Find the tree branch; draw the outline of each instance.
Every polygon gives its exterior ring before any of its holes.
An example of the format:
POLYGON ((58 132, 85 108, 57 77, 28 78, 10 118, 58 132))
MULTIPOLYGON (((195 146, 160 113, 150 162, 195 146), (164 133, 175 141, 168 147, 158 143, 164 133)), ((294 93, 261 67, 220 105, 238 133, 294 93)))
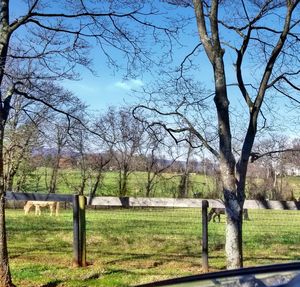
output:
MULTIPOLYGON (((159 125, 163 127, 172 137, 175 141, 177 143, 184 140, 179 141, 174 137, 173 133, 181 133, 187 131, 194 134, 200 141, 203 145, 206 148, 215 156, 219 159, 219 154, 213 147, 209 145, 208 141, 196 130, 192 124, 184 115, 177 111, 178 112, 172 112, 166 113, 162 112, 155 108, 151 108, 144 105, 137 105, 133 110, 133 117, 138 120, 142 122, 146 122, 148 126, 159 125), (188 127, 176 128, 178 129, 167 127, 167 125, 160 122, 155 122, 155 121, 150 123, 147 121, 143 120, 135 114, 138 109, 144 109, 155 113, 162 116, 172 116, 179 117, 187 126, 188 127)), ((190 142, 185 139, 184 141, 190 142)))
POLYGON ((250 161, 252 163, 261 158, 265 156, 271 156, 271 155, 276 153, 293 152, 300 152, 300 149, 285 149, 281 150, 277 150, 266 152, 261 154, 257 152, 253 152, 249 155, 251 156, 250 161))

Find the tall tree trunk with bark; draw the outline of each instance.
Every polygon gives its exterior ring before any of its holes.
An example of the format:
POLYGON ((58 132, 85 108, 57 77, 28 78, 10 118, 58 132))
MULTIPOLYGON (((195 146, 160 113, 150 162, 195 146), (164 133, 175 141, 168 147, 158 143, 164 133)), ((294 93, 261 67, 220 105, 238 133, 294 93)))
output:
MULTIPOLYGON (((3 91, 0 90, 0 158, 0 287, 10 287, 14 286, 11 279, 11 275, 9 265, 6 231, 5 218, 5 197, 4 174, 4 158, 3 154, 4 146, 3 148, 4 140, 4 130, 6 121, 9 113, 10 105, 10 100, 13 92, 12 88, 7 94, 5 98, 2 94, 3 91)), ((0 13, 0 81, 1 88, 3 84, 4 75, 4 71, 6 63, 9 41, 11 33, 9 25, 9 1, 1 0, 0 13)))
MULTIPOLYGON (((1 124, 0 129, 0 286, 6 287, 10 287, 14 286, 12 283, 10 270, 8 257, 7 240, 6 234, 5 211, 5 193, 4 180, 3 157, 3 153, 4 131, 4 124, 1 124)), ((6 121, 6 119, 1 121, 2 123, 6 121)))
POLYGON ((225 207, 227 216, 226 233, 226 244, 225 246, 227 262, 227 268, 230 269, 243 266, 242 237, 242 211, 243 201, 239 201, 240 198, 244 199, 244 189, 237 190, 236 183, 235 168, 236 162, 232 150, 231 142, 232 140, 230 128, 229 111, 229 101, 227 95, 225 72, 223 60, 223 51, 219 49, 219 54, 215 60, 214 70, 215 84, 215 97, 214 99, 217 111, 219 131, 218 130, 219 138, 220 162, 221 181, 222 179, 225 207))
POLYGON ((213 68, 215 88, 215 95, 214 100, 217 112, 219 143, 219 152, 220 168, 227 219, 226 230, 226 244, 225 246, 227 262, 227 268, 231 269, 233 268, 242 267, 243 263, 242 246, 242 210, 244 194, 244 189, 237 190, 236 181, 235 168, 236 162, 233 154, 231 145, 232 139, 230 127, 229 110, 229 102, 227 92, 226 77, 223 57, 225 51, 222 49, 219 37, 218 22, 218 10, 219 0, 213 0, 211 3, 211 8, 209 16, 210 24, 210 36, 208 33, 207 25, 204 14, 203 1, 193 0, 198 30, 200 38, 208 58, 213 68))
POLYGON ((129 173, 127 168, 124 168, 124 170, 121 170, 119 173, 119 195, 122 196, 126 196, 127 194, 127 189, 128 189, 127 185, 128 181, 129 173))

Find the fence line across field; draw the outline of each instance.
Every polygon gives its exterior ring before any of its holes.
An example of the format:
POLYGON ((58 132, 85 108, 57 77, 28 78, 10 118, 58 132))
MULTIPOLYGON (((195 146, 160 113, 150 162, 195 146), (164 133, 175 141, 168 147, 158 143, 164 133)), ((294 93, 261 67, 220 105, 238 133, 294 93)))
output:
POLYGON ((46 194, 36 193, 20 193, 10 192, 6 192, 5 196, 6 200, 28 201, 49 201, 64 202, 68 202, 72 203, 73 201, 74 195, 64 194, 58 194, 50 193, 46 194))
MULTIPOLYGON (((208 199, 191 199, 169 198, 146 198, 124 197, 95 197, 93 198, 87 197, 87 201, 90 205, 94 206, 113 207, 153 207, 186 208, 202 208, 202 203, 204 200, 209 202, 209 207, 214 208, 224 208, 224 204, 222 200, 208 199)), ((244 208, 251 209, 263 209, 286 210, 300 210, 300 201, 285 201, 263 200, 246 200, 244 204, 244 208)))
MULTIPOLYGON (((34 193, 22 193, 6 192, 6 200, 27 201, 47 201, 68 202, 72 204, 73 210, 73 249, 74 263, 78 266, 86 266, 86 229, 85 208, 88 202, 89 206, 135 208, 133 207, 166 208, 202 208, 202 264, 204 273, 208 271, 208 223, 207 212, 208 208, 224 208, 224 204, 222 200, 206 199, 189 199, 167 198, 146 198, 124 197, 86 197, 77 195, 63 194, 54 194, 50 193, 46 194, 34 193)), ((246 200, 244 204, 244 209, 261 209, 284 210, 300 210, 300 201, 284 201, 262 200, 246 200)))
MULTIPOLYGON (((154 207, 187 208, 202 208, 202 201, 205 200, 209 202, 209 207, 214 208, 224 208, 224 204, 222 200, 208 199, 191 199, 169 198, 147 198, 125 197, 108 197, 86 197, 88 204, 93 206, 114 207, 154 207)), ((34 193, 24 193, 6 192, 6 200, 29 201, 27 200, 38 201, 49 201, 68 202, 72 203, 74 195, 66 194, 56 194, 50 193, 46 194, 34 193)), ((263 200, 245 200, 244 208, 253 209, 263 209, 286 210, 300 210, 300 201, 285 201, 263 200)))

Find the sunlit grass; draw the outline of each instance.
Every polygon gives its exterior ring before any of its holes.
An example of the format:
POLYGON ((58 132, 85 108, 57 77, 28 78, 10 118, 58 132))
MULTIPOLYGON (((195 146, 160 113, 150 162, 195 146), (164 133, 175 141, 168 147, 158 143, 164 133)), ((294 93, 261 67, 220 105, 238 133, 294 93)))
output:
MULTIPOLYGON (((65 286, 130 286, 140 283, 180 276, 201 273, 201 210, 197 209, 111 209, 87 210, 87 260, 90 265, 85 268, 76 268, 72 266, 73 255, 72 250, 72 210, 62 210, 60 217, 50 217, 46 212, 40 217, 36 217, 32 214, 25 217, 22 210, 7 210, 8 237, 11 267, 14 281, 18 286, 65 286)), ((258 211, 250 210, 249 214, 251 220, 244 223, 244 252, 245 266, 250 266, 270 263, 291 261, 300 259, 300 241, 298 236, 300 229, 300 214, 296 211, 258 211)), ((225 268, 226 264, 224 255, 225 231, 225 219, 223 215, 220 223, 209 223, 209 255, 210 271, 225 268)))
MULTIPOLYGON (((172 197, 177 196, 180 178, 180 174, 172 173, 163 173, 158 179, 151 193, 151 197, 172 197)), ((73 193, 80 190, 81 180, 80 171, 75 169, 59 169, 57 188, 57 193, 73 193)), ((36 192, 43 193, 48 192, 46 184, 50 179, 51 170, 46 168, 41 168, 32 172, 27 178, 26 184, 22 185, 22 190, 28 192, 36 192)), ((133 172, 129 175, 128 184, 128 192, 127 196, 137 196, 141 197, 146 195, 146 191, 147 176, 146 172, 133 172)), ((194 193, 200 193, 204 198, 208 191, 214 189, 214 179, 211 177, 197 174, 192 174, 190 178, 191 180, 189 195, 192 198, 194 193)), ((97 190, 96 196, 118 196, 118 181, 119 177, 118 172, 113 171, 104 172, 103 183, 97 190)), ((87 195, 91 187, 92 181, 87 181, 85 191, 87 195)), ((15 179, 15 184, 18 182, 15 179)))

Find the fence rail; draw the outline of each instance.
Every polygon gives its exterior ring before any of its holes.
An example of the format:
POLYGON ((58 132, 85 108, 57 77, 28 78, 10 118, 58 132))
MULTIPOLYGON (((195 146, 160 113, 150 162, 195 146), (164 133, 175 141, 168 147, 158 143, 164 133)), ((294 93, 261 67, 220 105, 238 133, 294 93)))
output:
MULTIPOLYGON (((206 199, 189 199, 167 198, 145 198, 123 197, 95 197, 91 199, 88 196, 87 200, 88 204, 94 206, 129 207, 149 207, 184 208, 202 208, 202 203, 204 200, 209 202, 209 207, 218 208, 224 208, 224 203, 222 200, 206 199)), ((300 210, 300 201, 284 201, 262 200, 246 200, 244 204, 244 208, 253 209, 263 209, 286 210, 300 210)))
POLYGON ((20 193, 10 192, 6 192, 5 196, 6 200, 28 201, 47 201, 66 202, 73 202, 73 195, 63 194, 58 194, 50 193, 46 194, 34 193, 20 193))
MULTIPOLYGON (((149 207, 184 208, 202 208, 202 202, 207 200, 209 204, 209 207, 218 208, 224 208, 224 204, 222 200, 206 199, 189 199, 167 198, 152 198, 118 197, 108 197, 94 197, 93 198, 87 197, 88 204, 93 206, 114 207, 149 207)), ((47 201, 68 202, 72 203, 74 195, 64 194, 56 194, 50 193, 46 194, 34 193, 24 193, 6 192, 6 199, 9 200, 26 201, 30 200, 35 201, 47 201)), ((263 200, 246 200, 244 204, 244 208, 253 209, 263 209, 286 210, 300 210, 300 201, 285 201, 263 200)))

